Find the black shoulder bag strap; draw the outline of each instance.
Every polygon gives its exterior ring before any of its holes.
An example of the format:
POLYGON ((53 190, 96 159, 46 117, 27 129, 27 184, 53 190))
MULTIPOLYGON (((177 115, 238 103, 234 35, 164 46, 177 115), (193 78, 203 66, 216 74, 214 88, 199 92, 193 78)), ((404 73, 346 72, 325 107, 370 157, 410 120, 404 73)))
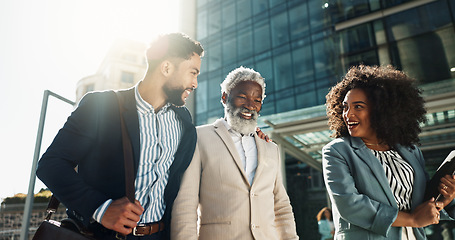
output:
POLYGON ((135 202, 134 177, 134 171, 133 154, 131 141, 129 137, 125 123, 123 117, 123 100, 119 93, 120 92, 115 91, 118 102, 119 110, 119 114, 121 123, 122 137, 123 151, 124 159, 125 175, 126 195, 129 200, 133 203, 135 202))

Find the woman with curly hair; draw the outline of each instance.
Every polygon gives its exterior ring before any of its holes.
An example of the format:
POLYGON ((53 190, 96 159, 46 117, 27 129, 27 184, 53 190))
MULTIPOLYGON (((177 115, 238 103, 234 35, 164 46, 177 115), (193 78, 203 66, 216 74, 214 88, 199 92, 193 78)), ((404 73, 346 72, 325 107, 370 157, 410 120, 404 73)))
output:
POLYGON ((455 178, 448 175, 441 179, 439 191, 444 197, 436 203, 434 199, 424 199, 424 193, 428 176, 424 168, 425 164, 422 153, 416 146, 419 140, 418 135, 421 131, 420 123, 425 122, 425 114, 424 101, 419 90, 412 79, 390 66, 382 67, 361 65, 350 69, 341 82, 332 88, 325 98, 329 125, 335 139, 323 148, 323 167, 324 179, 332 205, 332 211, 335 227, 335 239, 395 239, 426 239, 423 227, 439 223, 440 217, 447 218, 447 210, 451 216, 455 213, 451 203, 455 196, 455 178))

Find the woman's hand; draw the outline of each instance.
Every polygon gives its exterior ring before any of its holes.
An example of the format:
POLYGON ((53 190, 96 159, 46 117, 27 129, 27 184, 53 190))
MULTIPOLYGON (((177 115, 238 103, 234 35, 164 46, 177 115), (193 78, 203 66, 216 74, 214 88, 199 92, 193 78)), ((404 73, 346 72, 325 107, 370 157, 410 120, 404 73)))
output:
POLYGON ((410 213, 409 212, 399 211, 398 215, 395 221, 391 226, 398 227, 423 227, 434 224, 438 224, 440 218, 438 209, 437 205, 442 205, 442 203, 436 203, 433 198, 423 203, 416 207, 414 211, 410 213))
POLYGON ((412 212, 411 213, 412 218, 416 225, 411 227, 424 227, 433 224, 438 224, 440 219, 440 214, 437 206, 441 204, 440 203, 436 203, 433 198, 421 204, 412 212))
POLYGON ((438 200, 438 202, 442 202, 443 206, 439 209, 437 210, 441 210, 451 202, 455 197, 455 176, 453 175, 447 175, 442 178, 441 178, 439 186, 438 185, 439 192, 444 197, 440 200, 438 200))

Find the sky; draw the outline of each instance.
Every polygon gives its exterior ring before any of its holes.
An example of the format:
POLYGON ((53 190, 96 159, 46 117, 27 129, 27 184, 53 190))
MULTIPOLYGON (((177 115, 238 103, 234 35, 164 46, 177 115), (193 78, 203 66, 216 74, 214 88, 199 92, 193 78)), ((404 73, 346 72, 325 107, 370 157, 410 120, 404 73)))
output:
MULTIPOLYGON (((178 0, 39 0, 10 0, 0 2, 0 140, 0 201, 19 193, 27 193, 31 174, 44 91, 49 90, 74 102, 77 81, 86 76, 95 74, 109 48, 117 38, 123 38, 140 41, 147 43, 160 33, 178 31, 178 0)), ((50 96, 46 116, 40 155, 41 156, 74 108, 70 105, 50 96)), ((35 193, 46 186, 37 179, 35 186, 35 193)))

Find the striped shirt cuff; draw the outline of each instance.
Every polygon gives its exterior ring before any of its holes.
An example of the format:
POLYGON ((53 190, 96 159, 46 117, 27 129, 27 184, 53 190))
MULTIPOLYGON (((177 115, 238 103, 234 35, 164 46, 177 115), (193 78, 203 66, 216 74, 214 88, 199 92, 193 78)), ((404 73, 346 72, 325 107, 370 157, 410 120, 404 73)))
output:
POLYGON ((96 209, 92 217, 93 217, 94 221, 95 219, 100 224, 103 217, 106 210, 112 202, 114 200, 110 199, 105 202, 99 207, 96 209))

